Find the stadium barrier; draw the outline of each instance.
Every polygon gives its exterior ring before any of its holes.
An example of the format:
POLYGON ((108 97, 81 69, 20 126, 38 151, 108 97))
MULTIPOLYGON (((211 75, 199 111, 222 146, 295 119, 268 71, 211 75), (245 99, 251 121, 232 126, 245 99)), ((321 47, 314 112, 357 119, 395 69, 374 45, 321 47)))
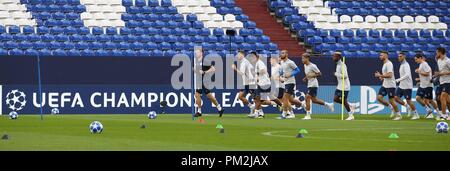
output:
MULTIPOLYGON (((37 61, 35 57, 25 56, 0 56, 0 78, 2 105, 1 113, 5 114, 14 109, 23 114, 39 114, 39 95, 43 96, 43 113, 50 113, 52 108, 58 108, 62 113, 73 114, 107 114, 112 113, 117 114, 146 113, 151 110, 160 111, 159 101, 164 101, 168 102, 167 113, 191 113, 190 90, 179 90, 173 89, 169 79, 177 67, 171 66, 171 58, 137 57, 41 57, 41 71, 42 91, 40 95, 37 68, 37 61), (10 94, 15 90, 18 101, 11 101, 14 97, 10 94)), ((356 104, 358 113, 371 114, 388 113, 389 111, 375 102, 377 91, 381 83, 373 77, 373 72, 381 69, 381 62, 375 58, 352 58, 347 61, 352 88, 349 97, 349 101, 356 104)), ((319 68, 324 75, 319 79, 320 87, 318 91, 318 96, 326 101, 331 102, 337 81, 333 75, 335 68, 330 58, 313 58, 312 60, 319 68)), ((242 105, 236 96, 237 88, 232 89, 214 90, 215 94, 222 106, 226 108, 226 113, 248 113, 248 108, 242 105)), ((303 71, 297 78, 297 96, 302 96, 302 92, 306 92, 305 84, 301 80, 304 76, 303 71)), ((313 113, 331 113, 325 108, 313 105, 313 113)), ((203 111, 207 113, 217 113, 208 100, 203 111)), ((278 113, 274 107, 264 108, 265 113, 278 113)), ((392 59, 397 77, 399 64, 395 59, 392 59)), ((418 66, 414 62, 408 59, 412 70, 418 66)), ((300 68, 304 68, 300 63, 300 58, 295 58, 294 60, 300 68)), ((340 106, 336 105, 335 113, 340 113, 340 106)), ((304 109, 298 109, 295 113, 304 113, 304 109)), ((418 105, 418 112, 424 112, 423 108, 418 105)), ((435 61, 429 61, 431 66, 435 68, 435 61)), ((229 70, 229 66, 224 66, 224 70, 229 70)), ((412 95, 415 96, 415 88, 412 95)), ((240 78, 235 76, 235 80, 240 78)))

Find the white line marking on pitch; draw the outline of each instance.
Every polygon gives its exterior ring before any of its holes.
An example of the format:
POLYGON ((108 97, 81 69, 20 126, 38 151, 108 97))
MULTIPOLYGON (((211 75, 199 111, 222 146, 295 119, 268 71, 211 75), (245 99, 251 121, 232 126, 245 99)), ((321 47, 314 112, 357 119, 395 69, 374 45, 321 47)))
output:
MULTIPOLYGON (((322 137, 312 136, 308 136, 304 138, 311 139, 321 139, 340 140, 349 140, 376 141, 392 141, 394 140, 388 139, 377 139, 357 138, 342 138, 322 137)), ((291 136, 287 135, 277 135, 277 133, 287 132, 291 132, 289 131, 270 131, 268 132, 263 132, 260 134, 267 136, 277 137, 290 138, 295 138, 295 135, 291 136)), ((334 131, 353 130, 365 130, 363 129, 318 129, 314 131, 334 131)), ((421 143, 425 141, 407 140, 400 140, 398 141, 407 142, 412 142, 421 143)), ((390 130, 395 129, 399 130, 404 128, 381 128, 378 130, 390 130)), ((369 130, 375 130, 378 128, 373 128, 369 130)), ((368 130, 370 129, 365 129, 368 130)))

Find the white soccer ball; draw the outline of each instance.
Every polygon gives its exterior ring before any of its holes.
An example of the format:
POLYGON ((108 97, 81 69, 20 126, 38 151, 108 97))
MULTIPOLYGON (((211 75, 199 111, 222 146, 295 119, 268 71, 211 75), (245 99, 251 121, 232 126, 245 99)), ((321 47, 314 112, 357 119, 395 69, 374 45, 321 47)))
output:
POLYGON ((439 122, 438 124, 437 122, 436 128, 436 132, 439 133, 448 133, 449 129, 449 127, 447 123, 445 122, 439 122))
POLYGON ((51 110, 51 114, 56 115, 54 114, 59 114, 60 112, 58 108, 54 108, 51 110))
POLYGON ((12 119, 13 119, 13 120, 18 118, 18 113, 15 111, 11 111, 9 114, 9 118, 12 119))
POLYGON ((103 126, 99 121, 95 121, 91 123, 89 127, 91 133, 95 134, 97 133, 101 133, 103 130, 103 126))
POLYGON ((150 111, 148 114, 148 118, 151 119, 156 119, 157 117, 157 113, 154 111, 150 111))

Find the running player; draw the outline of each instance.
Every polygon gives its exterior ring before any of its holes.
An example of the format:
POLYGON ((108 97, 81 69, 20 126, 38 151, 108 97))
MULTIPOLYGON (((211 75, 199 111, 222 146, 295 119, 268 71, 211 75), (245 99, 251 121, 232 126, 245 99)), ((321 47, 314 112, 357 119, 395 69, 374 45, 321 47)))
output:
POLYGON ((428 119, 433 118, 433 113, 432 115, 433 110, 429 107, 430 105, 436 110, 440 112, 436 103, 433 99, 433 89, 432 74, 432 70, 428 63, 426 61, 425 57, 421 54, 416 54, 414 58, 415 62, 419 64, 419 69, 418 67, 415 71, 418 75, 419 73, 419 79, 418 77, 419 84, 416 96, 416 101, 424 107, 426 108, 427 113, 428 114, 424 117, 428 119))
MULTIPOLYGON (((281 66, 277 57, 272 57, 271 59, 270 57, 271 69, 271 79, 273 83, 276 90, 274 90, 272 96, 275 97, 281 102, 285 89, 284 90, 284 85, 280 80, 280 74, 281 66)), ((281 104, 277 107, 279 107, 280 111, 282 111, 282 104, 281 104)))
POLYGON ((319 86, 317 78, 321 76, 321 73, 317 66, 314 63, 310 62, 310 54, 305 52, 302 56, 302 63, 303 61, 306 76, 303 79, 304 82, 307 82, 307 86, 308 90, 306 97, 306 116, 302 119, 305 120, 310 120, 311 118, 311 101, 316 104, 320 105, 325 106, 332 112, 334 111, 334 103, 329 103, 325 102, 321 99, 317 98, 317 91, 319 86))
POLYGON ((414 103, 411 99, 412 94, 413 82, 411 74, 410 64, 406 61, 406 57, 405 53, 401 52, 398 55, 398 60, 401 64, 399 70, 400 76, 401 77, 395 80, 398 84, 399 82, 399 86, 396 90, 395 100, 397 103, 406 107, 408 111, 408 117, 410 117, 412 111, 413 115, 411 118, 413 120, 420 119, 420 118, 416 110, 414 103), (406 104, 402 99, 404 96, 407 102, 406 104))
POLYGON ((255 107, 256 106, 248 101, 246 96, 249 94, 253 94, 254 89, 256 88, 255 85, 255 81, 254 77, 252 73, 254 69, 253 65, 245 58, 245 54, 244 51, 239 51, 237 55, 237 59, 239 63, 239 70, 235 64, 232 64, 232 69, 238 73, 242 77, 244 89, 239 90, 238 98, 242 101, 244 105, 248 106, 250 109, 250 115, 252 115, 255 107))
MULTIPOLYGON (((250 57, 250 58, 254 64, 255 72, 255 76, 257 88, 255 91, 254 95, 255 109, 253 118, 262 118, 264 117, 264 113, 262 109, 262 105, 272 105, 272 101, 270 99, 271 86, 271 82, 269 76, 267 67, 264 63, 260 58, 260 54, 259 56, 256 52, 251 52, 250 57)), ((277 100, 279 99, 274 98, 277 100)))
POLYGON ((222 117, 224 110, 217 101, 215 97, 212 95, 211 90, 207 88, 209 83, 204 81, 204 77, 205 78, 211 77, 215 70, 214 66, 210 65, 204 64, 203 57, 203 50, 200 48, 196 48, 195 51, 195 56, 194 71, 196 75, 197 80, 196 81, 196 85, 195 100, 197 107, 197 111, 195 115, 193 116, 197 117, 202 116, 202 101, 201 97, 204 93, 210 101, 215 105, 218 111, 219 115, 219 117, 222 117), (202 88, 197 88, 200 87, 202 88))
POLYGON ((380 60, 384 63, 382 69, 382 73, 375 71, 374 76, 381 80, 383 82, 381 87, 379 90, 377 98, 379 102, 385 106, 390 108, 391 110, 391 118, 395 116, 396 117, 392 120, 401 120, 402 118, 394 99, 396 86, 395 78, 394 74, 394 70, 392 62, 388 59, 388 52, 384 51, 380 53, 380 60), (384 96, 388 96, 389 100, 389 102, 388 102, 384 100, 384 96))
POLYGON ((450 102, 450 95, 449 97, 450 89, 450 59, 445 55, 446 51, 444 47, 438 47, 436 51, 436 56, 439 70, 440 71, 435 73, 435 77, 439 77, 440 86, 442 91, 440 96, 441 106, 441 112, 440 119, 447 119, 448 116, 446 112, 448 106, 449 107, 447 102, 450 102))
POLYGON ((288 54, 287 50, 282 50, 280 56, 281 67, 280 80, 285 86, 285 91, 282 98, 283 108, 282 117, 287 119, 291 119, 295 118, 295 114, 292 112, 292 108, 291 103, 295 104, 296 105, 301 106, 301 102, 298 100, 294 98, 294 94, 296 83, 295 76, 300 73, 300 70, 294 62, 288 58, 288 54))
POLYGON ((346 65, 342 60, 342 56, 341 52, 335 52, 333 55, 333 60, 336 64, 336 70, 334 74, 336 76, 338 84, 337 85, 335 92, 334 98, 334 102, 341 104, 342 104, 342 97, 344 101, 344 106, 348 113, 348 118, 345 120, 353 120, 355 119, 353 115, 354 113, 354 106, 350 106, 348 102, 348 96, 350 89, 350 82, 347 70, 347 66, 346 65), (344 94, 341 93, 344 92, 344 94))

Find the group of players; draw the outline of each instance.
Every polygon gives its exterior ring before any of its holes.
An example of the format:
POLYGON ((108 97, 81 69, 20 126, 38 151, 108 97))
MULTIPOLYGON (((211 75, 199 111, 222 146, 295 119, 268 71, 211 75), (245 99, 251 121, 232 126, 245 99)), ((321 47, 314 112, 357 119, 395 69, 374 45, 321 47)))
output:
MULTIPOLYGON (((301 59, 304 66, 304 72, 306 76, 301 80, 307 84, 308 89, 304 102, 295 97, 296 77, 301 71, 294 61, 289 59, 287 50, 281 50, 279 57, 270 57, 271 72, 270 76, 268 68, 262 60, 260 55, 255 52, 251 52, 246 56, 245 51, 239 51, 236 57, 238 63, 230 66, 242 79, 242 89, 240 89, 238 96, 244 105, 248 106, 251 112, 248 116, 252 118, 264 118, 264 113, 262 107, 264 105, 270 106, 277 105, 281 111, 281 118, 286 119, 296 118, 293 112, 293 106, 302 107, 307 111, 304 120, 311 120, 311 102, 326 107, 332 112, 334 111, 334 103, 343 104, 348 114, 347 120, 355 120, 354 114, 355 106, 349 104, 347 98, 351 87, 346 64, 344 63, 342 54, 339 51, 334 53, 332 59, 336 66, 334 74, 337 80, 337 85, 332 104, 316 97, 319 85, 318 79, 322 74, 317 66, 310 61, 311 55, 307 53, 303 54, 301 59), (253 99, 253 104, 246 99, 248 95, 253 99)), ((433 74, 431 68, 426 61, 426 57, 419 53, 415 55, 414 60, 420 66, 414 71, 420 76, 416 80, 418 84, 416 99, 419 104, 425 107, 427 112, 426 118, 433 118, 433 107, 437 113, 437 119, 447 118, 447 106, 450 107, 450 61, 445 54, 445 49, 440 47, 436 51, 436 59, 438 64, 439 70, 433 74), (436 89, 436 102, 433 98, 433 89, 434 83, 438 85, 436 89)), ((401 64, 399 70, 400 78, 395 79, 393 63, 388 59, 388 52, 384 51, 380 53, 380 59, 383 63, 382 72, 375 71, 374 76, 382 81, 382 85, 378 93, 377 100, 383 105, 387 107, 391 110, 391 119, 398 120, 402 119, 397 103, 406 107, 408 112, 408 117, 414 120, 421 118, 416 110, 414 103, 411 99, 412 95, 413 81, 411 70, 404 53, 399 53, 398 60, 401 64), (384 100, 384 96, 388 96, 389 101, 384 100), (406 100, 406 103, 402 100, 403 96, 406 100), (397 89, 397 82, 399 85, 397 89)), ((202 115, 201 108, 201 95, 205 94, 216 107, 221 117, 224 111, 209 89, 204 86, 205 83, 202 82, 201 88, 197 88, 195 94, 197 109, 194 116, 198 117, 202 115)), ((211 74, 215 72, 214 66, 207 66, 203 64, 203 53, 201 49, 197 49, 195 53, 197 63, 193 70, 202 77, 206 74, 211 74)))
MULTIPOLYGON (((436 51, 436 58, 438 69, 434 74, 424 55, 420 53, 416 54, 414 58, 415 62, 420 65, 415 71, 420 77, 415 79, 418 83, 418 87, 416 97, 416 101, 426 109, 427 113, 426 118, 430 119, 434 117, 432 107, 437 113, 436 119, 448 119, 447 107, 450 107, 450 59, 446 56, 446 52, 445 48, 439 47, 436 51), (433 99, 433 88, 436 84, 435 95, 435 99, 433 99)), ((395 80, 393 64, 388 58, 388 52, 380 52, 380 59, 383 63, 382 72, 375 72, 374 76, 383 82, 378 94, 377 99, 380 103, 387 107, 391 110, 391 117, 394 120, 401 120, 402 116, 397 105, 398 104, 406 107, 409 116, 413 120, 419 119, 420 117, 412 100, 411 100, 413 85, 413 78, 412 78, 410 66, 406 60, 405 53, 399 53, 398 60, 401 64, 399 70, 400 78, 396 79, 395 80), (384 101, 384 96, 388 96, 389 101, 384 101), (406 100, 406 103, 402 100, 403 96, 406 100), (398 87, 395 85, 399 83, 398 87)))

